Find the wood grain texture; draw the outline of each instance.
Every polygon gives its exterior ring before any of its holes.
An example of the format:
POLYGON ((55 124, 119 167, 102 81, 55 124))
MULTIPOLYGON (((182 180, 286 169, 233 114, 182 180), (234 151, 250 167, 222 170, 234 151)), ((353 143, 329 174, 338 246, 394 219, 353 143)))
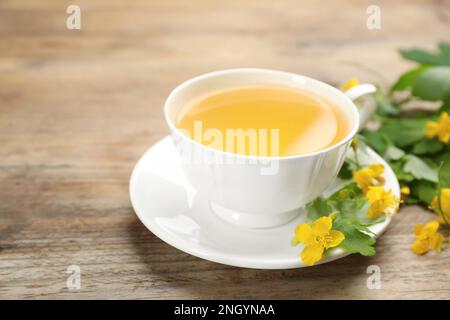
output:
POLYGON ((409 251, 414 223, 425 222, 432 216, 419 207, 404 207, 377 245, 378 255, 368 258, 354 255, 325 265, 300 270, 268 271, 234 268, 201 260, 172 248, 151 234, 137 219, 129 202, 128 181, 133 166, 139 157, 149 146, 168 133, 163 120, 162 105, 170 90, 180 82, 200 73, 225 68, 247 66, 271 68, 301 73, 335 84, 355 74, 365 81, 388 84, 411 65, 398 57, 397 48, 416 46, 432 48, 438 40, 450 40, 450 1, 376 1, 382 11, 382 29, 370 31, 366 27, 366 8, 372 1, 332 1, 321 4, 317 1, 182 1, 131 1, 108 0, 98 1, 76 0, 82 11, 82 31, 68 31, 65 26, 67 1, 14 1, 2 0, 0 7, 0 298, 55 299, 103 298, 122 299, 205 298, 366 299, 393 298, 431 299, 450 298, 450 248, 438 255, 415 256, 409 251), (81 266, 82 280, 80 291, 66 289, 67 267, 74 264, 81 266), (373 291, 367 288, 367 267, 373 263, 381 268, 382 289, 373 291))

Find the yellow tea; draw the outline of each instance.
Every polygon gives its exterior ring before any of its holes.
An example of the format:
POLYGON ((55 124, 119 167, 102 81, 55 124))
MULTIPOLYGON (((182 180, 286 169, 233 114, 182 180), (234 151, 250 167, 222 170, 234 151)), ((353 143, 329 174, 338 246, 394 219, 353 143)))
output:
POLYGON ((255 156, 288 156, 305 154, 321 150, 336 144, 348 134, 350 129, 349 122, 341 109, 331 104, 321 97, 305 91, 281 87, 260 86, 242 87, 214 92, 191 101, 184 106, 177 115, 176 126, 193 139, 207 146, 224 151, 255 156))

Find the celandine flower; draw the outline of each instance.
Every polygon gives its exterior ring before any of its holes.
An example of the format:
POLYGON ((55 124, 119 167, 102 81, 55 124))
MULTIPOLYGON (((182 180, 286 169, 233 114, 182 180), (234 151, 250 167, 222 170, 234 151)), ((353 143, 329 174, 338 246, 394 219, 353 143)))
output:
POLYGON ((426 123, 425 132, 426 136, 431 139, 435 137, 438 137, 439 141, 443 143, 448 143, 450 140, 450 117, 448 113, 443 111, 440 115, 439 121, 437 122, 433 121, 429 121, 426 123))
POLYGON ((425 253, 432 249, 438 252, 441 250, 444 244, 444 236, 438 232, 439 224, 437 221, 433 220, 424 225, 416 224, 414 228, 415 240, 411 247, 413 252, 420 255, 425 253))
POLYGON ((382 187, 379 186, 375 187, 370 187, 366 195, 368 201, 370 206, 368 210, 367 216, 371 219, 375 219, 379 217, 383 214, 387 214, 388 215, 393 213, 399 208, 400 199, 393 195, 391 190, 387 191, 382 187))
POLYGON ((365 193, 368 191, 369 187, 374 185, 378 183, 384 183, 384 179, 382 175, 384 171, 384 166, 380 164, 374 164, 369 166, 362 169, 358 170, 353 173, 353 178, 360 189, 365 193))
POLYGON ((407 186, 402 186, 400 190, 401 194, 406 196, 410 195, 410 188, 407 186))
POLYGON ((450 222, 450 188, 442 188, 440 191, 440 196, 435 196, 432 200, 430 205, 430 209, 431 209, 439 215, 439 222, 442 224, 449 224, 450 222))
POLYGON ((304 223, 296 227, 295 234, 295 239, 299 242, 305 245, 305 246, 301 254, 301 259, 305 264, 310 266, 321 260, 325 250, 338 246, 345 238, 344 234, 337 230, 332 229, 333 220, 329 215, 318 219, 311 224, 304 223))
POLYGON ((411 192, 409 187, 408 186, 404 186, 400 188, 401 198, 402 201, 406 199, 410 194, 411 192))

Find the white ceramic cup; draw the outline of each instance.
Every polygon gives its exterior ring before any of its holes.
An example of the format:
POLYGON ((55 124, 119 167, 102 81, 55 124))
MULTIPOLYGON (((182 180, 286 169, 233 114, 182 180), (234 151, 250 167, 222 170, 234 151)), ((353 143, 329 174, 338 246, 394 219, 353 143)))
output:
MULTIPOLYGON (((360 113, 352 101, 366 94, 375 92, 375 87, 369 84, 359 85, 344 93, 325 83, 305 76, 285 72, 262 69, 240 68, 213 72, 196 77, 181 84, 173 90, 167 99, 164 108, 164 114, 181 161, 184 172, 193 188, 209 200, 213 211, 223 219, 236 225, 253 228, 264 228, 276 226, 287 222, 295 217, 307 203, 320 196, 336 177, 343 164, 347 149, 362 123, 368 119, 370 112, 360 113), (295 156, 271 157, 255 157, 226 152, 211 148, 193 140, 178 129, 175 124, 178 113, 189 101, 215 91, 249 85, 268 85, 291 88, 308 91, 329 101, 342 110, 347 117, 351 127, 347 136, 335 145, 319 151, 295 156)), ((366 111, 371 108, 362 108, 366 111)))

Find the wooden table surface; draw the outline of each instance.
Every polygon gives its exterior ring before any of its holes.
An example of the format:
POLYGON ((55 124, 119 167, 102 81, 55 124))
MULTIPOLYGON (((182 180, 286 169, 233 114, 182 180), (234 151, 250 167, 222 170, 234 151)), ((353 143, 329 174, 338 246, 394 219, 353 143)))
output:
POLYGON ((450 40, 450 1, 376 1, 381 9, 381 30, 368 30, 366 9, 373 1, 279 1, 203 0, 147 1, 89 0, 63 1, 15 1, 1 0, 0 5, 0 298, 28 298, 32 299, 127 298, 150 299, 173 298, 258 298, 309 299, 450 298, 450 248, 437 255, 416 256, 409 251, 414 223, 424 223, 432 216, 419 207, 406 207, 401 210, 377 245, 377 255, 369 258, 353 255, 328 264, 306 269, 272 271, 237 268, 209 262, 189 255, 169 246, 149 232, 137 218, 130 204, 128 186, 131 171, 138 158, 154 143, 168 134, 162 113, 163 102, 172 88, 192 76, 218 69, 247 66, 280 69, 304 74, 332 83, 341 82, 354 74, 362 79, 387 85, 412 65, 399 59, 396 49, 415 46, 432 48, 438 40, 450 40), (66 29, 67 6, 73 3, 81 6, 81 30, 66 29), (369 265, 378 265, 381 269, 381 290, 371 290, 366 285, 369 265), (81 289, 69 290, 66 286, 69 265, 78 265, 81 269, 81 289))

